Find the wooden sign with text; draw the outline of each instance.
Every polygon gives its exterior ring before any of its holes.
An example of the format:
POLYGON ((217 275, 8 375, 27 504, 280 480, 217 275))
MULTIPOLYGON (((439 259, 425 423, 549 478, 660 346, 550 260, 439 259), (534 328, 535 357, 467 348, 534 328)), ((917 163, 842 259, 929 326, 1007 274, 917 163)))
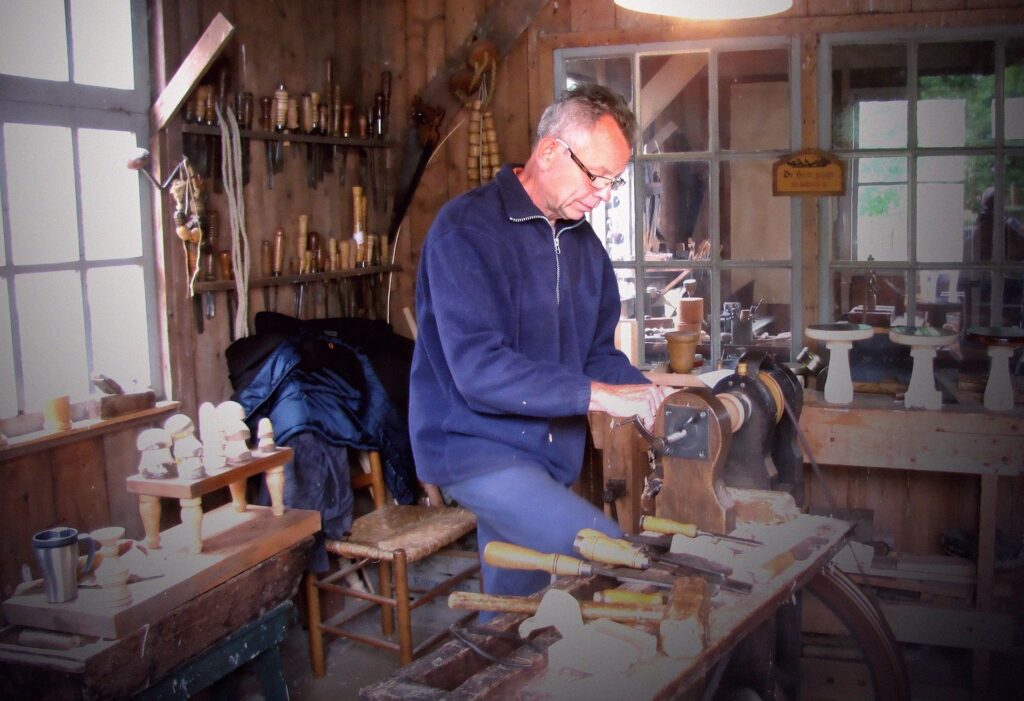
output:
POLYGON ((784 157, 773 164, 772 173, 772 191, 774 196, 813 195, 842 195, 845 191, 844 167, 841 161, 832 154, 816 149, 805 149, 784 157))

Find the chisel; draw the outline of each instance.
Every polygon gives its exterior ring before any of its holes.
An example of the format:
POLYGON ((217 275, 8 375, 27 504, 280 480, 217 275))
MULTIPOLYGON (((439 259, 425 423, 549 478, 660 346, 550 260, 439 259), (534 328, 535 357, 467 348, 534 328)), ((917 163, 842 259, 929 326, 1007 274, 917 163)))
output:
POLYGON ((670 519, 645 515, 640 519, 640 529, 670 535, 678 534, 693 538, 699 535, 727 540, 747 545, 757 546, 762 545, 761 541, 705 531, 697 528, 695 524, 680 522, 670 519))
POLYGON ((607 568, 564 554, 548 554, 506 542, 490 541, 484 549, 484 561, 493 566, 509 569, 542 571, 559 576, 589 576, 598 575, 607 576, 623 581, 631 581, 643 584, 653 584, 660 587, 671 588, 675 579, 671 574, 624 568, 607 568))
MULTIPOLYGON (((218 258, 220 266, 222 279, 227 280, 233 280, 231 252, 227 250, 221 250, 218 254, 218 258)), ((230 290, 226 292, 226 297, 228 312, 228 317, 227 322, 230 342, 235 340, 234 327, 235 312, 234 297, 234 292, 230 290)))
MULTIPOLYGON (((261 243, 261 275, 265 278, 271 277, 273 273, 273 261, 272 242, 264 239, 261 243)), ((270 310, 270 290, 268 285, 264 284, 262 289, 263 293, 264 310, 270 310)))
MULTIPOLYGON (((283 272, 284 240, 284 228, 278 227, 274 234, 272 275, 276 278, 281 276, 283 272)), ((273 309, 277 312, 278 296, 280 286, 275 284, 273 290, 273 309)))
MULTIPOLYGON (((260 127, 266 132, 270 133, 272 125, 272 98, 263 96, 260 100, 260 127)), ((270 139, 264 141, 264 150, 266 181, 266 189, 272 189, 273 185, 273 174, 274 170, 273 157, 273 143, 270 139)))

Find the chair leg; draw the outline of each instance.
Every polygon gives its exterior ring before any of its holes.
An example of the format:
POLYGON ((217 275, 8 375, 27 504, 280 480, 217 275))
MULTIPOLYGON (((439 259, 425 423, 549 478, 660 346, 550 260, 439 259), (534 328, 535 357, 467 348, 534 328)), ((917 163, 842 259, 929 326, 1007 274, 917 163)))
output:
POLYGON ((322 678, 325 674, 325 666, 323 640, 320 626, 321 622, 321 612, 319 590, 317 586, 317 574, 313 572, 307 572, 305 576, 305 587, 307 602, 307 626, 310 654, 310 661, 314 678, 322 678))
MULTIPOLYGON (((379 586, 380 596, 389 599, 393 599, 393 593, 391 572, 392 568, 390 563, 382 559, 379 564, 379 586)), ((381 605, 381 626, 382 632, 385 637, 390 637, 394 630, 394 607, 391 605, 381 605)))
POLYGON ((395 595, 397 614, 397 623, 400 651, 400 665, 404 666, 412 663, 413 653, 411 622, 411 615, 406 554, 401 548, 394 552, 395 595))

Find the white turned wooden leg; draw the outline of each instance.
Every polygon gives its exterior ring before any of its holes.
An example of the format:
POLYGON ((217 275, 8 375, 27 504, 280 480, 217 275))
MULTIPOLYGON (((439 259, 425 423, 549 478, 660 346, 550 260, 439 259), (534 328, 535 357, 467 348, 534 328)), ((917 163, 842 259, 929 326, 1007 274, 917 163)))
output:
POLYGON ((265 478, 271 501, 273 515, 280 516, 285 512, 285 507, 283 497, 285 477, 284 472, 284 466, 280 465, 266 471, 265 478))
POLYGON ((229 488, 231 495, 233 504, 235 511, 240 513, 245 511, 247 507, 247 501, 246 494, 247 482, 243 479, 229 484, 229 488))
POLYGON ((824 398, 828 403, 839 404, 846 404, 853 401, 853 389, 851 373, 849 363, 849 352, 853 343, 849 341, 830 341, 826 343, 830 353, 828 372, 824 392, 824 398))
POLYGON ((182 525, 187 535, 186 550, 191 554, 196 554, 202 551, 202 538, 201 534, 203 514, 201 504, 201 497, 180 499, 182 525))
POLYGON ((904 398, 905 408, 941 409, 942 395, 935 387, 933 365, 936 349, 932 346, 912 346, 910 355, 913 359, 913 366, 911 380, 904 398))
POLYGON ((145 533, 145 540, 146 546, 150 549, 157 549, 161 548, 160 531, 161 503, 159 497, 150 495, 141 494, 138 496, 139 506, 139 510, 145 533))
POLYGON ((989 374, 984 395, 984 408, 995 411, 1008 411, 1013 409, 1014 403, 1013 389, 1009 369, 1009 361, 1014 351, 1012 346, 989 345, 987 352, 990 358, 989 374))

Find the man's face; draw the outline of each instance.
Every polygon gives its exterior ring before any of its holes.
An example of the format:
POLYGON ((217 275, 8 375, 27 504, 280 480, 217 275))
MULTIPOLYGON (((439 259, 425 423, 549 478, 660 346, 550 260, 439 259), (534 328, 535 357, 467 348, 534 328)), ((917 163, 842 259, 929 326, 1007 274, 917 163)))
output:
POLYGON ((561 139, 551 139, 546 148, 550 149, 551 166, 546 179, 545 214, 563 219, 576 220, 588 213, 601 202, 607 202, 611 199, 612 183, 625 169, 631 155, 630 146, 612 117, 603 116, 589 133, 583 130, 561 139), (592 181, 585 170, 598 177, 592 181))

